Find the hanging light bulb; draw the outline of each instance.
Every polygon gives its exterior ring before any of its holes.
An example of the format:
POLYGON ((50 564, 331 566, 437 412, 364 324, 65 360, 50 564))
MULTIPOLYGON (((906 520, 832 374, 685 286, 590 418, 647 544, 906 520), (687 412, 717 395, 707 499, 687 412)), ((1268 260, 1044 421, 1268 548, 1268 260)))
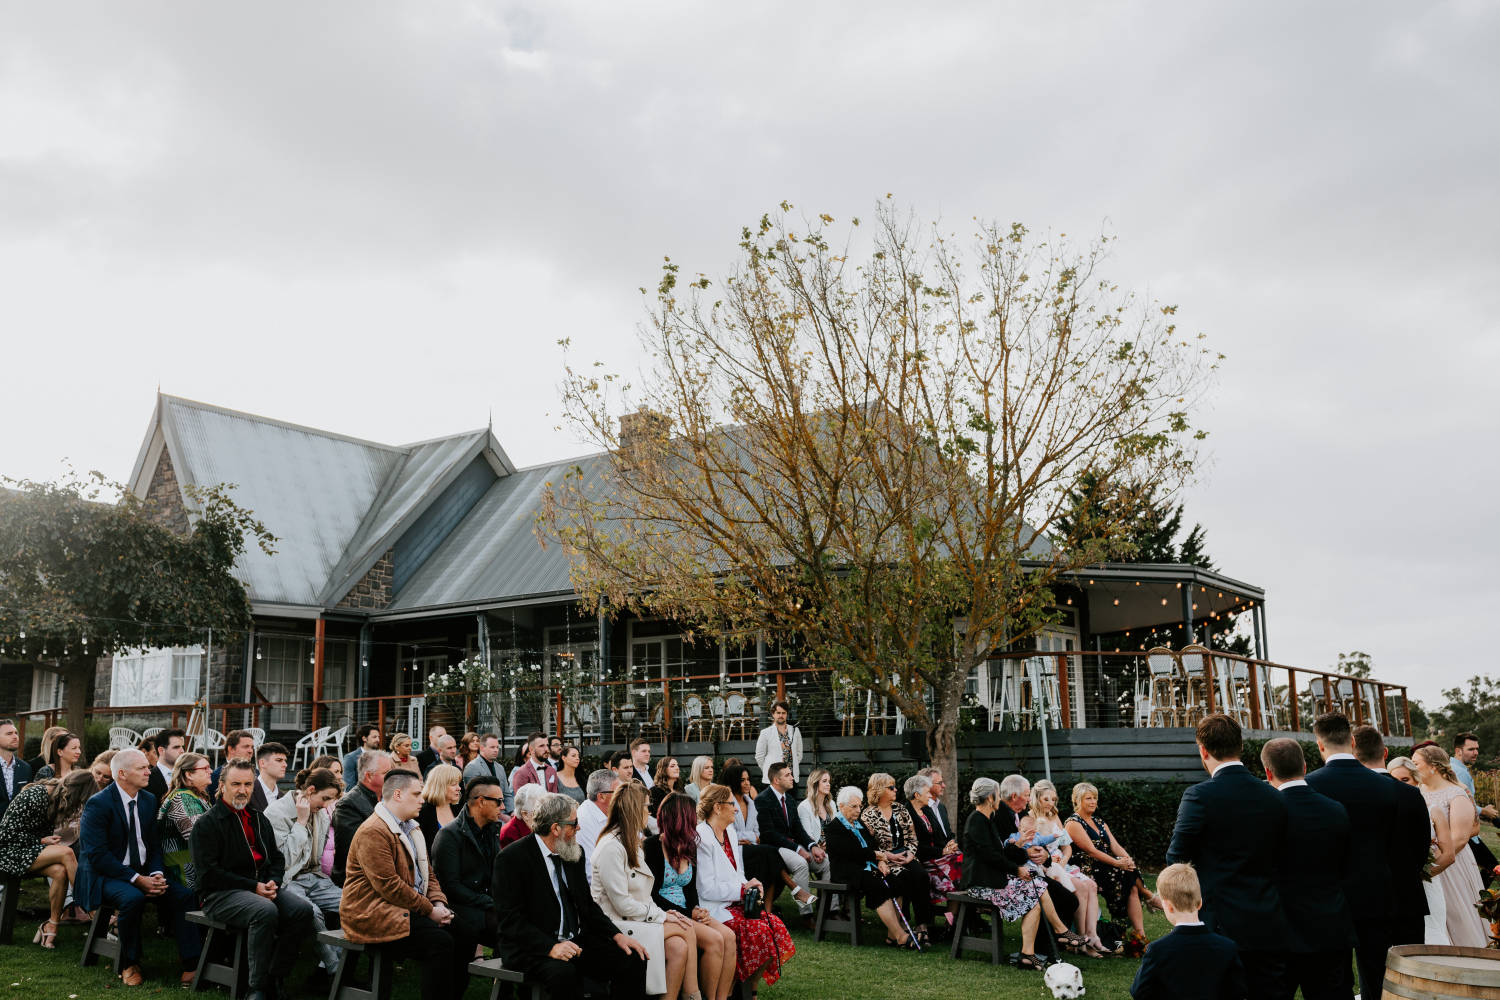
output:
POLYGON ((23 640, 27 638, 27 633, 23 628, 19 633, 19 638, 23 640))
POLYGON ((263 657, 261 649, 257 646, 255 653, 255 659, 258 661, 262 660, 263 657))
POLYGON ((1118 598, 1117 598, 1113 600, 1113 605, 1115 606, 1119 606, 1120 602, 1118 598))
POLYGON ((81 640, 83 647, 87 647, 88 643, 88 639, 87 635, 83 635, 81 640))
POLYGON ((1162 606, 1166 606, 1168 602, 1167 598, 1162 598, 1161 600, 1161 604, 1162 606))

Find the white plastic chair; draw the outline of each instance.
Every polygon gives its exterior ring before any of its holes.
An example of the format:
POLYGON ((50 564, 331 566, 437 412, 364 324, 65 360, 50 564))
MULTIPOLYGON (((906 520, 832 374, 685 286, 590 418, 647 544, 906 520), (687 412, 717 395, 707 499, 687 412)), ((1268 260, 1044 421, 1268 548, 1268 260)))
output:
POLYGON ((247 728, 244 731, 252 736, 254 747, 257 751, 265 741, 266 737, 266 733, 264 729, 260 728, 247 728))
POLYGON ((322 740, 318 742, 310 756, 312 760, 328 751, 335 756, 343 757, 344 751, 344 745, 352 725, 346 725, 341 728, 327 733, 322 740))
POLYGON ((108 749, 119 750, 135 747, 141 740, 141 734, 128 727, 110 727, 108 731, 109 738, 108 749))
POLYGON ((294 746, 291 764, 292 773, 295 773, 311 761, 312 755, 327 737, 329 732, 329 727, 322 727, 300 738, 294 746))
POLYGON ((164 727, 154 727, 144 730, 141 734, 141 740, 151 739, 155 737, 160 733, 164 731, 164 727))
POLYGON ((205 727, 204 732, 200 735, 194 737, 192 743, 192 749, 207 756, 216 761, 225 746, 225 734, 211 727, 205 727))

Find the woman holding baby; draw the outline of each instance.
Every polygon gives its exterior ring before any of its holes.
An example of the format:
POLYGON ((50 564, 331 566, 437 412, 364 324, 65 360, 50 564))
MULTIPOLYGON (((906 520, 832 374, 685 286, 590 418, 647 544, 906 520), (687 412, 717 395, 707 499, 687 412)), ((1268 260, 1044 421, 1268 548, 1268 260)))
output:
POLYGON ((1098 886, 1072 860, 1073 848, 1071 839, 1057 811, 1058 793, 1052 781, 1043 779, 1033 784, 1029 815, 1034 822, 1037 835, 1055 838, 1048 847, 1050 863, 1045 871, 1048 877, 1073 892, 1078 902, 1076 920, 1079 931, 1088 943, 1089 949, 1084 952, 1092 957, 1102 957, 1105 951, 1097 932, 1099 913, 1098 886))

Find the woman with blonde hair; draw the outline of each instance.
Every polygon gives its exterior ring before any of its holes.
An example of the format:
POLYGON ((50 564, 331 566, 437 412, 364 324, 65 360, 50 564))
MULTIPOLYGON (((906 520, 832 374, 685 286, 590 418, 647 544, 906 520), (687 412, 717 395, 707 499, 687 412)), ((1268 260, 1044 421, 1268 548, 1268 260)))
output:
POLYGON ((797 807, 798 818, 808 838, 816 845, 824 841, 824 826, 838 815, 833 798, 831 773, 827 768, 817 767, 810 772, 807 785, 807 793, 797 807))
POLYGON ((57 737, 68 731, 65 726, 49 726, 44 731, 41 738, 38 756, 27 761, 34 780, 39 780, 41 770, 47 763, 52 745, 57 737))
POLYGON ((1100 798, 1097 787, 1087 782, 1079 782, 1072 788, 1073 812, 1065 822, 1081 871, 1095 882, 1115 921, 1128 920, 1135 932, 1144 937, 1142 903, 1161 909, 1160 900, 1147 889, 1134 861, 1115 838, 1107 823, 1096 815, 1100 798))
POLYGON ((1056 787, 1050 780, 1042 779, 1033 784, 1029 812, 1035 821, 1037 834, 1043 836, 1052 835, 1059 838, 1048 848, 1050 863, 1046 870, 1048 876, 1074 893, 1078 903, 1076 917, 1079 931, 1088 943, 1084 953, 1094 957, 1103 957, 1106 951, 1097 933, 1099 906, 1097 884, 1072 862, 1072 841, 1057 810, 1058 794, 1056 787))
POLYGON ((427 845, 432 845, 439 830, 456 819, 458 803, 462 800, 462 775, 458 768, 448 764, 438 764, 431 769, 422 787, 423 804, 418 816, 418 822, 427 845))
POLYGON ((1474 905, 1484 887, 1469 841, 1479 831, 1477 809, 1466 788, 1458 782, 1446 752, 1436 744, 1415 749, 1411 758, 1423 795, 1435 824, 1446 820, 1447 831, 1437 830, 1443 855, 1434 866, 1432 878, 1442 889, 1446 905, 1446 927, 1452 946, 1483 948, 1489 943, 1487 929, 1474 905))
POLYGON ((926 867, 917 859, 918 843, 914 820, 906 806, 896 800, 896 782, 890 774, 879 772, 871 775, 867 783, 866 807, 860 815, 860 821, 872 836, 876 857, 887 863, 889 870, 886 879, 895 895, 903 897, 913 910, 916 938, 919 945, 925 947, 930 944, 929 929, 933 924, 935 915, 926 867))
POLYGON ((684 989, 692 1000, 701 1000, 697 968, 697 948, 691 920, 679 912, 663 909, 651 900, 654 878, 646 862, 642 846, 648 815, 649 794, 643 786, 633 781, 615 790, 605 825, 593 850, 592 896, 607 917, 624 932, 642 943, 647 951, 646 993, 655 995, 664 993, 668 1000, 677 1000, 684 989))
POLYGON ((420 766, 411 754, 413 743, 410 735, 398 732, 391 736, 387 748, 391 758, 392 770, 402 769, 420 773, 420 766))
POLYGON ((212 778, 213 764, 204 754, 189 751, 181 753, 173 767, 171 782, 159 808, 157 827, 167 873, 195 892, 198 886, 197 875, 190 852, 189 839, 194 824, 211 806, 207 796, 207 790, 212 778))
POLYGON ((694 758, 689 773, 689 779, 682 790, 686 794, 696 803, 700 801, 701 791, 714 781, 715 771, 713 757, 705 755, 701 755, 694 758))

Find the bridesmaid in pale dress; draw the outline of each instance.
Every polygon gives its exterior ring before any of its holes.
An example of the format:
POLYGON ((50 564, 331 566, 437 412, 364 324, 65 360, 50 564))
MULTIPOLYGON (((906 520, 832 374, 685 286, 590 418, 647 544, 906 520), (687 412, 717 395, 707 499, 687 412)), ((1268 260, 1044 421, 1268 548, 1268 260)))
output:
MULTIPOLYGON (((1447 914, 1446 899, 1440 884, 1436 880, 1436 874, 1451 865, 1453 857, 1449 844, 1447 816, 1445 810, 1429 810, 1433 860, 1423 884, 1428 910, 1424 920, 1424 945, 1452 945, 1447 930, 1447 914)), ((1406 757, 1395 757, 1388 762, 1387 769, 1389 775, 1404 783, 1420 789, 1414 762, 1406 757)))
POLYGON ((1478 832, 1476 808, 1466 789, 1458 783, 1449 763, 1448 754, 1438 746, 1428 745, 1415 750, 1413 762, 1430 810, 1444 813, 1448 826, 1446 844, 1453 854, 1453 862, 1434 876, 1443 891, 1447 908, 1447 925, 1449 937, 1454 946, 1484 948, 1489 943, 1486 927, 1475 907, 1484 886, 1468 840, 1478 832))

